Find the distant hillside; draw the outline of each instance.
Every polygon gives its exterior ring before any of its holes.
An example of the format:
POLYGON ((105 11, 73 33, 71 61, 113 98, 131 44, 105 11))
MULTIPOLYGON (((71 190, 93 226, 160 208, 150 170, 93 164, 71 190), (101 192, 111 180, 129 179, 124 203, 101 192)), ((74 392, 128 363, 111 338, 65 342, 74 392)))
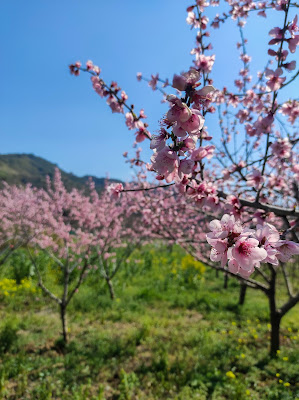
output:
MULTIPOLYGON (((40 157, 38 157, 32 154, 7 154, 3 155, 0 155, 0 181, 3 180, 10 184, 15 184, 22 185, 30 182, 34 186, 40 188, 45 187, 46 183, 46 176, 48 175, 52 178, 54 175, 55 168, 59 168, 61 172, 63 182, 68 190, 72 188, 84 189, 89 176, 79 177, 71 173, 68 173, 62 170, 56 165, 40 157)), ((91 176, 98 191, 102 190, 104 186, 105 178, 99 178, 91 176)), ((122 181, 111 179, 112 182, 120 182, 122 181)))

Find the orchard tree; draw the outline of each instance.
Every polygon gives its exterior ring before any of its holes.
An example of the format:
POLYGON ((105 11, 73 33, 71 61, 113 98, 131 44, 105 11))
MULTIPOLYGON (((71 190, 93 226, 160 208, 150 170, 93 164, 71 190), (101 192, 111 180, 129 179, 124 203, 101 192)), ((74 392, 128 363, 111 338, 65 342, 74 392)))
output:
POLYGON ((0 231, 0 265, 4 263, 13 251, 29 243, 42 232, 42 227, 45 220, 45 209, 43 209, 42 190, 34 189, 29 184, 24 188, 9 185, 3 181, 3 187, 0 191, 0 218, 1 222, 0 231))
POLYGON ((36 213, 44 212, 44 218, 42 224, 33 226, 33 230, 38 230, 39 234, 35 236, 27 246, 28 254, 34 266, 38 281, 38 285, 48 298, 57 303, 60 311, 60 316, 62 327, 63 346, 67 344, 68 339, 66 315, 67 308, 72 298, 78 291, 91 266, 92 259, 91 252, 94 236, 83 229, 89 216, 89 199, 81 194, 78 190, 74 189, 70 192, 67 191, 63 184, 59 170, 56 169, 54 178, 52 183, 48 178, 47 186, 47 190, 38 192, 41 199, 38 207, 34 208, 36 213), (42 270, 43 263, 39 256, 41 252, 45 252, 47 256, 51 258, 56 269, 62 276, 62 292, 57 294, 50 290, 44 282, 42 270))
POLYGON ((6 185, 0 192, 1 216, 1 236, 3 251, 3 263, 13 250, 20 246, 26 247, 37 277, 39 286, 46 296, 59 306, 62 329, 63 345, 67 343, 68 339, 66 314, 69 303, 77 292, 90 270, 99 271, 98 280, 105 279, 109 288, 111 298, 114 298, 112 280, 121 266, 143 237, 144 231, 141 227, 139 210, 134 201, 131 205, 124 196, 120 199, 112 194, 112 200, 109 191, 115 191, 114 186, 98 195, 91 180, 89 194, 84 194, 76 189, 68 192, 62 182, 60 172, 56 169, 53 181, 48 178, 46 190, 33 188, 29 185, 24 188, 6 185), (44 258, 39 256, 43 253, 50 257, 57 272, 61 277, 62 289, 61 293, 56 293, 51 290, 44 279, 44 258))
MULTIPOLYGON (((93 88, 101 98, 105 98, 113 113, 124 113, 126 126, 135 132, 135 145, 149 139, 153 155, 147 169, 153 172, 161 183, 158 188, 172 186, 175 198, 183 195, 186 206, 169 205, 169 195, 165 194, 165 201, 156 201, 156 210, 152 210, 160 225, 156 229, 171 237, 171 241, 179 241, 197 258, 226 273, 239 279, 243 286, 262 290, 269 299, 271 327, 271 354, 275 354, 279 347, 279 330, 281 318, 299 302, 299 292, 294 293, 288 274, 286 264, 299 253, 298 232, 299 212, 297 208, 299 168, 296 147, 298 140, 295 124, 299 114, 299 103, 297 99, 284 99, 282 94, 295 84, 298 73, 293 55, 299 42, 297 17, 293 11, 298 5, 290 0, 256 2, 226 0, 226 10, 221 14, 216 14, 210 23, 206 13, 210 13, 210 7, 219 6, 218 0, 203 1, 198 0, 187 8, 187 22, 195 31, 195 46, 190 50, 194 57, 193 64, 184 72, 174 75, 172 79, 161 79, 158 73, 149 79, 137 74, 137 80, 146 80, 151 88, 162 92, 169 106, 167 113, 162 115, 158 135, 151 135, 144 120, 146 116, 143 108, 137 113, 134 106, 128 103, 128 96, 115 81, 108 85, 102 78, 100 69, 89 60, 83 68, 80 62, 70 65, 71 74, 78 75, 82 71, 90 73, 93 88), (240 41, 236 43, 240 53, 241 67, 238 76, 233 78, 235 90, 227 90, 230 82, 226 79, 222 88, 213 86, 213 66, 215 62, 209 28, 218 29, 230 19, 236 22, 240 32, 240 41), (251 57, 247 52, 247 40, 244 35, 246 22, 250 15, 256 14, 261 18, 271 17, 275 12, 280 16, 281 24, 272 28, 265 36, 268 43, 268 62, 254 78, 251 69, 251 57), (288 293, 288 300, 282 305, 277 305, 277 274, 281 269, 288 293), (187 205, 199 214, 200 223, 192 224, 189 218, 184 219, 187 205), (208 122, 218 118, 219 134, 210 132, 208 122), (193 240, 188 231, 193 225, 201 240, 193 240), (174 214, 180 221, 174 230, 168 218, 175 222, 174 214), (253 279, 252 274, 259 275, 260 279, 253 279)), ((153 190, 153 198, 157 193, 156 185, 142 185, 141 190, 153 190)), ((116 196, 125 191, 121 186, 115 186, 109 190, 116 196)), ((130 160, 134 165, 146 165, 138 156, 130 160)))
MULTIPOLYGON (((94 183, 90 181, 90 192, 88 198, 88 212, 86 212, 87 205, 83 202, 76 212, 78 216, 85 215, 84 230, 93 236, 92 251, 93 266, 100 280, 104 279, 106 283, 112 300, 116 297, 113 285, 113 280, 121 267, 125 262, 132 252, 140 243, 143 240, 145 232, 141 228, 141 214, 136 214, 136 207, 139 212, 139 210, 133 198, 129 196, 123 196, 119 199, 118 191, 123 189, 122 184, 117 184, 107 185, 106 190, 100 194, 95 189, 94 183)), ((126 190, 129 190, 129 184, 126 190)))

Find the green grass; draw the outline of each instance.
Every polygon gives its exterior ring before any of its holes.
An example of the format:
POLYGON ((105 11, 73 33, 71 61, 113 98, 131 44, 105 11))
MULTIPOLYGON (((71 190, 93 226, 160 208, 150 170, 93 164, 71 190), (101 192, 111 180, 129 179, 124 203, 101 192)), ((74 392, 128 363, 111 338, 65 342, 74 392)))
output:
MULTIPOLYGON (((41 292, 27 289, 15 291, 14 295, 0 295, 0 399, 62 399, 141 400, 145 399, 202 400, 241 400, 250 399, 289 400, 299 398, 298 376, 299 338, 298 330, 299 326, 298 309, 294 308, 283 320, 281 332, 282 346, 277 358, 271 360, 268 355, 269 330, 267 298, 261 293, 253 290, 248 291, 245 306, 238 306, 239 287, 234 279, 230 279, 228 289, 223 289, 223 277, 216 278, 215 272, 208 269, 203 273, 201 264, 191 264, 180 249, 153 246, 135 251, 114 280, 116 299, 112 302, 105 284, 94 271, 89 276, 73 299, 68 310, 69 344, 64 352, 61 347, 59 314, 56 305, 43 296, 41 292)), ((2 271, 2 277, 23 279, 30 275, 34 289, 35 277, 20 253, 2 271), (24 265, 24 277, 19 265, 24 265)), ((59 272, 48 265, 44 272, 47 284, 55 291, 61 290, 59 272)))

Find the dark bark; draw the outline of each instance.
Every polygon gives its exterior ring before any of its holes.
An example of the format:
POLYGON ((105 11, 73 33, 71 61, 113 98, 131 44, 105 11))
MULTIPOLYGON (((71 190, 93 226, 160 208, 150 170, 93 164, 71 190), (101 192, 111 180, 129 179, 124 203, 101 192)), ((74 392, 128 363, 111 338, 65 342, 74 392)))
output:
POLYGON ((281 314, 276 311, 271 312, 270 318, 271 328, 271 335, 270 354, 273 356, 275 356, 280 347, 280 328, 281 314))
POLYGON ((225 271, 224 276, 224 287, 223 285, 224 289, 227 289, 228 285, 228 275, 225 271))
POLYGON ((64 344, 66 345, 68 340, 67 333, 66 315, 66 308, 65 304, 60 304, 60 313, 62 325, 62 333, 64 344))
POLYGON ((115 294, 112 282, 109 278, 106 278, 106 281, 108 286, 111 299, 112 300, 114 300, 115 296, 115 294))
POLYGON ((270 265, 271 276, 270 283, 270 287, 267 294, 269 299, 270 319, 271 328, 270 351, 270 356, 276 356, 277 352, 280 347, 280 324, 282 313, 277 310, 276 303, 276 281, 277 275, 276 271, 272 265, 270 265))
POLYGON ((242 283, 240 283, 240 288, 239 301, 239 305, 243 305, 245 303, 245 299, 246 295, 247 285, 242 283))

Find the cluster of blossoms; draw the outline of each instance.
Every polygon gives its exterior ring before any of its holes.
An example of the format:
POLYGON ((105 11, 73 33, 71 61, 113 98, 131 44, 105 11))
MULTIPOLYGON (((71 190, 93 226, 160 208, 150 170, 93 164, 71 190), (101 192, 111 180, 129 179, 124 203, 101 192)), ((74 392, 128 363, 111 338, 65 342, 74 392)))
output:
MULTIPOLYGON (((290 20, 289 11, 297 5, 289 0, 267 0, 258 2, 251 0, 225 0, 224 4, 229 10, 214 18, 210 24, 208 16, 204 14, 207 7, 220 5, 219 0, 195 0, 187 9, 187 22, 196 32, 195 47, 190 51, 194 57, 192 66, 172 79, 162 80, 158 74, 153 74, 150 79, 144 78, 141 73, 136 74, 138 81, 145 80, 153 90, 159 90, 163 95, 162 103, 168 101, 169 109, 163 116, 158 134, 151 136, 141 120, 145 118, 144 111, 137 117, 132 106, 128 106, 126 94, 114 83, 108 88, 90 61, 84 70, 77 63, 70 67, 73 74, 78 75, 81 69, 92 74, 93 87, 101 97, 108 97, 107 102, 113 112, 123 113, 126 107, 126 124, 128 128, 137 130, 135 144, 149 138, 153 153, 150 165, 140 159, 140 148, 136 153, 136 158, 130 159, 124 156, 131 165, 140 167, 141 171, 138 175, 137 188, 115 184, 108 186, 108 195, 120 202, 126 195, 120 196, 121 192, 134 191, 134 202, 129 205, 130 212, 142 219, 140 225, 150 238, 162 238, 170 243, 177 243, 197 259, 213 267, 209 260, 209 251, 211 246, 210 260, 221 263, 221 267, 240 278, 243 289, 249 286, 263 291, 269 298, 271 325, 271 353, 275 355, 279 345, 279 324, 282 318, 299 300, 299 293, 295 294, 286 271, 288 266, 283 264, 299 253, 297 230, 299 219, 298 204, 299 159, 294 149, 299 140, 295 124, 299 114, 299 100, 280 100, 280 91, 296 79, 298 72, 288 80, 288 73, 295 70, 297 62, 287 57, 295 52, 299 41, 297 16, 290 20), (219 28, 229 18, 236 19, 241 41, 237 43, 241 65, 238 76, 233 78, 231 84, 238 93, 228 91, 229 82, 220 90, 214 89, 211 74, 216 59, 215 55, 207 53, 213 49, 207 27, 219 28), (281 28, 276 27, 270 30, 269 48, 267 66, 257 73, 256 82, 250 74, 251 57, 247 54, 243 28, 249 15, 256 14, 262 17, 267 17, 268 10, 276 10, 283 15, 281 28), (283 274, 289 298, 278 310, 276 304, 276 277, 279 266, 283 274), (208 117, 218 118, 219 138, 216 131, 212 137, 205 126, 208 117), (158 181, 166 180, 166 184, 151 185, 146 181, 146 171, 153 171, 158 181), (259 271, 260 279, 249 278, 255 271, 259 271), (176 94, 167 94, 170 87, 176 90, 176 94), (261 263, 265 264, 263 271, 259 269, 261 263), (214 218, 222 215, 221 221, 214 218), (278 118, 278 112, 284 117, 278 118)), ((108 251, 107 260, 114 254, 108 251)))
MULTIPOLYGON (((243 190, 260 192, 264 189, 277 191, 278 179, 274 183, 273 176, 268 173, 249 156, 251 151, 259 148, 264 135, 273 135, 275 114, 277 110, 288 117, 293 125, 298 114, 298 104, 296 100, 287 102, 279 106, 276 101, 277 92, 286 81, 281 75, 284 68, 289 71, 293 69, 295 62, 286 63, 287 51, 282 49, 284 42, 291 46, 290 51, 295 51, 293 45, 296 41, 297 17, 283 28, 274 28, 269 32, 273 38, 268 44, 279 45, 280 51, 269 50, 269 55, 277 58, 278 66, 275 72, 267 68, 259 76, 259 82, 246 92, 246 85, 253 79, 249 75, 249 64, 252 58, 247 55, 245 47, 247 40, 243 38, 243 42, 236 45, 241 51, 240 58, 244 66, 240 71, 240 79, 235 81, 235 85, 243 92, 241 97, 228 92, 226 88, 221 91, 216 91, 209 76, 216 57, 205 53, 213 48, 210 44, 205 44, 203 40, 211 36, 207 30, 209 18, 202 14, 209 5, 215 6, 218 2, 197 1, 195 5, 188 7, 187 23, 196 29, 196 46, 191 51, 195 58, 189 71, 174 76, 170 86, 167 78, 164 82, 157 73, 149 79, 143 78, 141 73, 136 74, 138 80, 146 79, 153 90, 161 90, 169 104, 169 110, 162 119, 158 134, 151 136, 143 120, 146 116, 143 109, 136 115, 133 105, 127 105, 128 96, 113 82, 108 87, 100 76, 101 69, 88 60, 84 69, 79 62, 70 66, 71 73, 78 75, 80 71, 90 72, 94 89, 102 97, 107 97, 107 103, 114 112, 125 114, 125 122, 129 130, 135 130, 135 144, 151 138, 150 147, 154 152, 147 170, 156 172, 156 179, 168 183, 175 182, 181 191, 191 196, 200 205, 210 204, 213 206, 218 205, 220 200, 216 191, 228 192, 234 184, 242 188, 237 178, 243 177, 243 190), (220 125, 222 135, 223 153, 213 145, 205 145, 204 141, 214 139, 208 133, 204 125, 206 113, 215 113, 215 108, 212 104, 219 108, 224 104, 236 108, 235 121, 231 128, 225 128, 220 118, 220 125), (232 161, 230 143, 232 135, 238 134, 238 123, 245 127, 246 158, 234 161, 229 166, 222 164, 222 176, 210 174, 205 164, 213 157, 218 159, 226 157, 232 161), (177 90, 179 94, 166 96, 165 92, 158 87, 159 82, 163 83, 162 88, 169 86, 177 90), (267 90, 272 90, 275 95, 275 100, 271 95, 267 90), (211 203, 210 188, 211 184, 213 200, 211 203), (217 184, 210 181, 217 176, 217 184), (208 190, 202 190, 202 186, 207 186, 208 190), (203 87, 199 88, 202 80, 203 87), (199 195, 194 195, 197 190, 199 195), (291 37, 287 38, 287 32, 291 37)), ((266 160, 269 167, 277 170, 282 182, 289 176, 286 167, 286 163, 294 165, 292 146, 296 139, 285 138, 278 134, 274 143, 267 145, 266 160), (284 153, 283 164, 275 161, 284 153)), ((230 15, 234 18, 246 17, 249 10, 261 10, 272 6, 265 3, 257 6, 252 3, 244 2, 237 7, 236 2, 229 2, 231 9, 230 15)), ((124 189, 118 186, 110 193, 117 197, 124 189)), ((291 187, 284 186, 286 196, 292 197, 291 187)), ((140 165, 143 161, 131 159, 134 165, 140 165)), ((280 10, 285 11, 286 7, 282 3, 280 10)), ((228 112, 223 110, 223 117, 228 112)))
POLYGON ((266 71, 266 77, 268 78, 267 85, 268 89, 272 91, 276 91, 281 88, 285 81, 286 81, 286 77, 280 77, 283 73, 283 68, 289 72, 295 70, 296 66, 296 61, 285 62, 288 55, 288 50, 282 50, 283 42, 287 43, 290 52, 295 54, 296 48, 299 44, 299 35, 295 34, 299 31, 297 23, 298 17, 296 16, 293 21, 289 24, 283 29, 276 27, 269 31, 269 35, 274 38, 269 41, 269 45, 278 45, 280 50, 276 51, 270 48, 267 53, 278 61, 278 67, 275 71, 267 68, 266 71), (290 37, 288 39, 285 35, 289 33, 290 37))
POLYGON ((213 154, 214 146, 201 146, 196 149, 196 144, 199 139, 203 140, 202 131, 204 124, 204 118, 201 112, 202 103, 211 100, 210 96, 214 89, 211 85, 206 86, 200 90, 196 90, 197 83, 200 77, 200 72, 192 68, 186 73, 174 76, 172 86, 177 89, 186 91, 187 94, 185 99, 181 99, 174 95, 167 96, 170 108, 162 122, 162 126, 158 135, 153 136, 150 147, 154 150, 154 154, 151 159, 152 163, 152 169, 158 173, 158 180, 165 179, 167 183, 174 180, 183 181, 185 177, 190 177, 195 170, 198 162, 205 158, 211 158, 213 154), (194 103, 191 108, 187 104, 194 103), (171 128, 171 133, 166 130, 171 128))
POLYGON ((278 265, 279 261, 286 262, 294 255, 299 254, 299 245, 291 241, 280 239, 280 234, 274 226, 268 223, 261 225, 257 225, 256 229, 250 229, 245 227, 233 216, 226 214, 219 220, 216 219, 209 223, 211 231, 206 236, 208 242, 212 247, 210 258, 213 261, 220 261, 223 268, 228 261, 228 270, 245 278, 249 277, 253 273, 255 268, 259 268, 261 263, 269 263, 273 265, 278 265))
POLYGON ((128 105, 127 101, 128 97, 125 91, 120 88, 116 82, 112 81, 109 87, 100 77, 101 69, 90 60, 86 61, 86 68, 82 68, 81 62, 77 61, 76 63, 70 65, 69 67, 71 74, 78 76, 81 71, 88 72, 92 75, 91 80, 93 88, 98 95, 103 98, 107 98, 107 102, 113 113, 120 113, 124 114, 125 107, 128 111, 125 115, 125 122, 129 130, 133 130, 136 129, 135 133, 136 137, 136 142, 143 142, 146 138, 150 139, 152 134, 147 130, 148 124, 143 122, 142 120, 147 118, 142 108, 138 116, 137 116, 134 109, 134 104, 128 105))
MULTIPOLYGON (((196 46, 190 53, 195 55, 194 65, 189 71, 173 77, 172 87, 185 94, 180 98, 173 95, 166 96, 171 107, 163 119, 159 134, 152 137, 150 148, 154 150, 149 169, 156 172, 158 181, 165 179, 167 183, 174 181, 181 187, 185 185, 183 191, 194 196, 194 188, 199 186, 199 192, 203 193, 200 188, 207 179, 207 175, 204 171, 204 163, 215 155, 219 157, 227 156, 232 160, 228 146, 232 134, 237 135, 236 124, 231 128, 231 132, 220 123, 223 135, 222 141, 224 148, 223 154, 216 154, 214 145, 204 146, 202 142, 213 138, 205 132, 204 124, 205 116, 208 112, 213 113, 216 109, 210 104, 214 102, 218 107, 223 103, 236 107, 241 106, 235 115, 240 124, 245 124, 246 140, 249 149, 249 138, 253 138, 252 149, 258 149, 263 136, 272 134, 274 126, 274 117, 277 110, 288 116, 292 124, 298 115, 298 101, 288 102, 279 107, 268 91, 277 92, 285 82, 287 78, 281 76, 284 68, 288 71, 295 69, 296 61, 286 62, 288 51, 282 49, 283 43, 288 43, 291 52, 295 51, 294 43, 297 43, 295 32, 298 30, 296 17, 282 29, 276 28, 272 29, 269 34, 275 37, 268 44, 280 45, 281 49, 275 52, 269 49, 269 55, 275 56, 278 61, 278 67, 274 72, 268 68, 259 76, 260 85, 253 85, 251 90, 246 90, 246 85, 251 82, 252 78, 249 74, 249 64, 252 58, 246 54, 245 45, 248 41, 242 37, 244 43, 238 43, 237 47, 243 50, 239 56, 244 66, 240 71, 241 79, 235 81, 235 85, 244 93, 241 97, 228 93, 225 87, 222 92, 214 90, 209 74, 211 71, 216 57, 204 54, 212 48, 211 44, 204 45, 203 39, 211 36, 207 30, 208 18, 202 14, 205 8, 210 5, 218 5, 198 0, 195 5, 188 7, 187 23, 198 30, 196 37, 196 46), (203 80, 204 87, 199 90, 199 79, 203 80), (265 94, 263 98, 255 91, 259 91, 265 94), (292 37, 287 39, 286 32, 292 37), (254 122, 254 113, 258 116, 254 122), (261 81, 266 80, 263 87, 261 81)), ((244 185, 256 191, 260 191, 264 188, 273 189, 273 180, 265 178, 265 168, 257 168, 249 158, 247 149, 246 161, 241 159, 239 163, 234 162, 231 166, 223 171, 227 171, 217 183, 218 189, 225 190, 223 184, 227 179, 231 180, 234 173, 242 177, 244 185), (246 174, 241 173, 242 169, 246 169, 246 174), (249 162, 252 167, 248 168, 249 162)), ((268 166, 276 169, 281 163, 275 164, 280 149, 290 163, 294 164, 291 142, 277 134, 277 141, 267 148, 268 166), (272 149, 272 155, 268 155, 268 149, 272 149)), ((238 6, 235 2, 229 2, 231 9, 230 15, 235 19, 242 17, 247 18, 248 11, 253 10, 262 11, 273 6, 265 3, 257 5, 246 1, 238 6)), ((286 11, 286 5, 280 4, 279 10, 286 11)), ((214 194, 216 200, 213 205, 218 204, 217 190, 214 194)), ((158 75, 157 74, 154 86, 157 89, 158 75)), ((287 191, 287 196, 292 196, 291 192, 287 191)), ((141 73, 137 79, 141 80, 141 73)), ((245 24, 240 23, 240 28, 245 24)))
MULTIPOLYGON (((268 10, 285 11, 287 6, 288 2, 287 0, 280 0, 272 1, 274 0, 263 1, 257 2, 249 0, 234 1, 228 0, 227 2, 229 6, 228 12, 223 12, 221 16, 218 13, 211 24, 214 28, 219 28, 221 23, 223 23, 230 17, 234 20, 238 20, 238 25, 242 27, 246 24, 246 21, 249 16, 249 12, 256 11, 258 16, 266 18, 268 10)), ((211 3, 211 5, 220 5, 216 1, 211 3)))
MULTIPOLYGON (((288 22, 289 1, 283 0, 275 2, 227 1, 230 11, 221 17, 217 16, 211 25, 216 28, 229 17, 237 19, 242 43, 237 43, 242 66, 234 83, 240 93, 235 94, 228 91, 226 87, 217 91, 210 76, 215 60, 215 54, 207 54, 212 48, 212 44, 205 41, 211 36, 208 30, 209 18, 203 14, 206 7, 219 5, 219 1, 196 0, 196 4, 187 7, 187 23, 196 30, 196 43, 191 52, 194 57, 193 64, 187 71, 173 77, 172 81, 160 79, 159 74, 152 75, 150 79, 143 78, 141 73, 136 74, 138 81, 145 79, 153 90, 161 90, 170 108, 162 118, 159 133, 151 136, 142 120, 145 116, 143 110, 136 117, 133 106, 127 105, 127 95, 113 82, 109 88, 90 64, 84 69, 75 65, 71 66, 71 72, 77 75, 80 69, 91 72, 94 89, 103 97, 108 96, 108 103, 114 113, 128 111, 125 115, 127 128, 136 130, 136 142, 141 142, 146 138, 150 139, 150 147, 153 151, 150 164, 146 164, 147 170, 155 172, 157 180, 176 185, 178 192, 183 193, 204 212, 216 214, 229 212, 231 216, 226 215, 221 223, 212 222, 217 227, 208 236, 208 243, 213 246, 212 259, 225 265, 228 259, 230 272, 237 272, 247 278, 261 262, 268 262, 274 265, 288 258, 285 254, 296 254, 297 246, 279 239, 279 232, 264 221, 270 221, 271 208, 281 216, 292 216, 288 222, 297 217, 294 189, 299 172, 298 162, 293 148, 298 141, 296 134, 285 133, 284 129, 276 130, 276 113, 281 112, 293 126, 299 114, 298 100, 290 100, 282 104, 278 103, 278 91, 294 80, 298 74, 288 82, 282 73, 294 70, 297 62, 287 60, 287 54, 295 52, 298 41, 297 17, 288 22), (253 83, 249 71, 251 58, 246 51, 247 40, 243 36, 242 28, 250 11, 257 11, 260 16, 265 17, 267 8, 273 8, 285 14, 283 27, 270 30, 271 39, 268 45, 278 45, 278 49, 269 49, 268 55, 273 58, 258 76, 257 82, 253 83), (214 114, 217 108, 221 135, 220 143, 205 143, 214 139, 204 125, 208 113, 214 114), (235 219, 254 215, 259 224, 255 231, 244 228, 235 219), (226 230, 218 227, 227 219, 231 229, 226 230), (168 87, 176 89, 176 95, 168 94, 163 90, 168 87), (262 234, 273 238, 263 243, 262 234), (276 61, 278 65, 273 70, 268 67, 276 61), (237 137, 243 127, 243 133, 237 137)), ((115 200, 127 189, 120 184, 113 184, 107 190, 115 200)), ((138 155, 129 161, 136 166, 146 165, 138 155)))

